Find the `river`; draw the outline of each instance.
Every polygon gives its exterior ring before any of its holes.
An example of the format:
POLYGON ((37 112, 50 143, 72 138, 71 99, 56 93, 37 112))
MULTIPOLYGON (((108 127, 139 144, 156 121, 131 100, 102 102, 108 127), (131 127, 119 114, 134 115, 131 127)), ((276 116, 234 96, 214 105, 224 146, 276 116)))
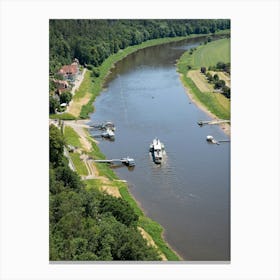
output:
POLYGON ((107 158, 118 158, 129 156, 135 159, 136 166, 132 171, 125 167, 114 169, 119 177, 128 181, 130 191, 139 203, 147 216, 160 223, 165 228, 164 235, 167 242, 187 261, 230 261, 230 143, 223 143, 219 145, 210 144, 206 142, 206 136, 211 135, 218 139, 228 139, 220 127, 214 125, 200 127, 196 124, 198 120, 209 120, 210 118, 190 101, 176 71, 176 61, 182 54, 186 50, 197 45, 205 39, 198 38, 184 41, 151 47, 137 51, 116 64, 108 78, 103 91, 94 103, 95 111, 91 116, 91 121, 95 123, 111 120, 116 124, 116 137, 114 142, 100 140, 100 148, 107 158), (149 145, 156 136, 165 144, 167 155, 162 165, 154 165, 149 153, 149 145))

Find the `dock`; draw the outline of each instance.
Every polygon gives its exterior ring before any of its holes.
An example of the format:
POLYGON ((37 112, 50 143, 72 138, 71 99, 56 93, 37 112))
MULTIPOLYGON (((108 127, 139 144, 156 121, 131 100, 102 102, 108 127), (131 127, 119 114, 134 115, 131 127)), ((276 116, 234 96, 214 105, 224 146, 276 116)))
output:
POLYGON ((102 137, 110 140, 114 140, 115 138, 115 134, 112 130, 108 128, 108 129, 105 130, 107 131, 101 132, 103 133, 91 135, 93 137, 102 137))
POLYGON ((212 120, 210 121, 199 121, 196 123, 200 126, 207 125, 217 125, 225 123, 230 123, 230 120, 212 120))
POLYGON ((130 167, 135 166, 135 162, 134 159, 129 157, 124 157, 126 158, 116 159, 112 159, 98 160, 94 160, 94 162, 101 163, 121 163, 125 165, 130 167))
POLYGON ((106 130, 111 129, 109 130, 115 131, 115 126, 113 122, 108 121, 103 123, 97 124, 90 124, 89 127, 96 129, 102 130, 106 130))

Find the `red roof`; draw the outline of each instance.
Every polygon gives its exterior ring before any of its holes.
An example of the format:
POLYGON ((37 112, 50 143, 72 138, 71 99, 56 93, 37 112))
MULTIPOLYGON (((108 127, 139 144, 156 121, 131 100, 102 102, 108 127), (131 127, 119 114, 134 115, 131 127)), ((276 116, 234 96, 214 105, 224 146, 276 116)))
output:
POLYGON ((78 65, 76 64, 73 64, 69 65, 64 65, 59 71, 59 73, 65 75, 65 74, 70 75, 68 74, 73 75, 77 74, 78 70, 78 65))

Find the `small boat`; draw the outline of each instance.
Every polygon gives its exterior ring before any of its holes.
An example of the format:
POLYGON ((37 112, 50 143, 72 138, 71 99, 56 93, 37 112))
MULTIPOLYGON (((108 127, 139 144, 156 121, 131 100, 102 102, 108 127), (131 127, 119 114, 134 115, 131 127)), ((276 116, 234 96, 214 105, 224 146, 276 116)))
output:
POLYGON ((158 138, 155 138, 150 146, 150 152, 152 153, 154 162, 157 164, 160 164, 162 162, 164 146, 160 141, 158 138))
POLYGON ((213 136, 209 135, 206 137, 206 141, 211 143, 219 145, 220 144, 219 141, 216 140, 213 136))
POLYGON ((102 135, 102 137, 112 139, 114 139, 115 135, 115 133, 110 129, 108 129, 100 135, 102 135))

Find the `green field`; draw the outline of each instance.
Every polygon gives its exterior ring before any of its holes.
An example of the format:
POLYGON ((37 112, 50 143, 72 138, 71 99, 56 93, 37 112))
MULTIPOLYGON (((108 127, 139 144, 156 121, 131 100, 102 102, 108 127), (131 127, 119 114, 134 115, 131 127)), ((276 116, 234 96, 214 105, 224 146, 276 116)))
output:
POLYGON ((226 63, 230 62, 230 39, 226 38, 224 39, 223 39, 211 42, 206 45, 203 45, 196 49, 198 50, 193 53, 193 61, 192 65, 195 67, 199 67, 203 66, 207 67, 216 65, 217 63, 221 61, 226 63))
POLYGON ((230 40, 231 39, 227 38, 214 41, 198 47, 194 50, 192 54, 188 51, 183 54, 179 60, 177 64, 177 68, 178 72, 182 74, 181 79, 184 85, 188 88, 188 92, 193 96, 193 98, 201 104, 217 117, 223 119, 230 119, 230 100, 224 97, 222 94, 218 93, 213 94, 213 92, 202 92, 199 88, 195 83, 196 81, 191 79, 187 73, 192 69, 200 69, 203 65, 204 67, 215 66, 219 62, 230 62, 230 40))
POLYGON ((65 140, 68 145, 71 145, 75 147, 82 148, 82 147, 81 143, 79 139, 79 135, 74 131, 74 129, 68 126, 65 126, 64 130, 64 134, 65 140))

